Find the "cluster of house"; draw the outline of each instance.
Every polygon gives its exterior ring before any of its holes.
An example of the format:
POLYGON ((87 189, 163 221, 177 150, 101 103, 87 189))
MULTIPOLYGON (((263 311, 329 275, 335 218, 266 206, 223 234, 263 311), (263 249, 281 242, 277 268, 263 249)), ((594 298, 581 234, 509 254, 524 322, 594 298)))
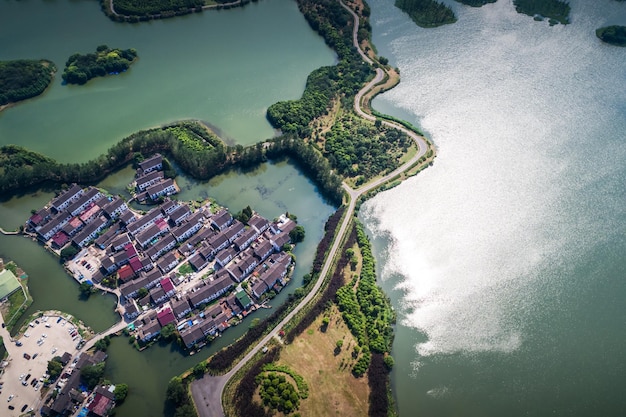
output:
POLYGON ((141 218, 137 223, 150 219, 154 224, 136 233, 136 223, 127 228, 127 233, 116 236, 112 249, 119 248, 108 256, 111 262, 127 257, 130 261, 118 270, 118 276, 123 283, 120 287, 126 318, 133 321, 144 311, 150 310, 149 314, 134 322, 137 339, 146 342, 156 337, 164 326, 174 323, 185 345, 190 348, 223 331, 231 318, 243 315, 253 306, 252 297, 259 301, 268 291, 284 287, 292 257, 281 249, 290 241, 289 233, 296 224, 284 216, 271 223, 266 219, 255 213, 245 225, 223 209, 212 215, 208 205, 192 213, 189 206, 168 201, 141 218), (189 281, 171 272, 179 265, 186 263, 197 273, 205 278, 189 281), (244 280, 249 280, 250 295, 244 291, 228 296, 205 311, 203 307, 222 297, 244 280), (155 261, 156 267, 146 270, 143 265, 155 261))
POLYGON ((50 245, 54 248, 60 249, 70 243, 79 248, 86 246, 91 242, 105 229, 118 219, 120 224, 129 224, 137 219, 124 201, 117 197, 106 196, 100 191, 93 187, 83 188, 75 184, 54 199, 45 207, 34 213, 27 221, 26 230, 36 234, 39 240, 50 245))
POLYGON ((213 213, 209 203, 193 211, 188 204, 169 200, 142 215, 136 214, 118 197, 104 197, 99 190, 89 187, 84 190, 75 184, 30 218, 27 224, 30 230, 38 234, 43 241, 52 240, 51 245, 61 248, 70 242, 80 249, 93 242, 89 250, 95 257, 86 267, 93 272, 89 279, 98 285, 108 276, 117 277, 126 319, 134 322, 137 338, 146 342, 156 337, 164 326, 174 322, 186 346, 190 347, 223 331, 232 317, 243 315, 254 305, 252 299, 261 300, 267 292, 279 289, 285 285, 292 257, 281 249, 291 241, 289 233, 297 224, 284 215, 271 222, 254 212, 246 224, 234 219, 225 208, 213 213), (248 281, 248 293, 242 291, 225 298, 207 313, 201 308, 226 294, 242 281, 248 281), (175 269, 186 263, 201 278, 193 281, 176 273, 175 269), (83 229, 73 230, 67 228, 76 219, 80 220, 83 229), (51 222, 61 226, 43 235, 51 222), (87 220, 100 219, 93 228, 87 220), (70 218, 62 224, 56 220, 70 218))
POLYGON ((87 391, 81 382, 80 371, 84 366, 93 366, 106 360, 107 355, 103 351, 99 351, 92 355, 82 352, 78 357, 74 359, 69 367, 65 366, 72 360, 72 356, 67 352, 62 355, 60 360, 65 370, 57 382, 56 386, 57 394, 55 398, 41 408, 41 414, 45 416, 72 415, 82 408, 85 414, 89 413, 96 416, 103 417, 109 415, 115 404, 115 396, 113 392, 115 388, 114 385, 98 386, 91 392, 87 391))
POLYGON ((168 196, 178 193, 178 188, 176 183, 172 178, 165 179, 163 171, 163 157, 158 153, 143 161, 138 163, 136 178, 134 184, 136 191, 136 197, 139 202, 148 201, 156 201, 163 196, 168 196))

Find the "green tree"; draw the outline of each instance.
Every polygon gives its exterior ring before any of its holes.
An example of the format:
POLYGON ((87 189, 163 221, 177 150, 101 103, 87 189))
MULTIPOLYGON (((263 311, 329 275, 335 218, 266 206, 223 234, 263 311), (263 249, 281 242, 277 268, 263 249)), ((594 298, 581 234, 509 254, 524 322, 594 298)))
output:
POLYGON ((104 374, 105 362, 100 363, 92 366, 85 366, 80 370, 80 374, 81 378, 85 383, 89 389, 95 388, 98 383, 102 380, 104 374))
POLYGON ((71 245, 62 250, 60 253, 61 261, 63 262, 72 258, 76 255, 79 251, 75 246, 71 245))
POLYGON ((94 347, 96 351, 101 351, 106 352, 110 344, 110 338, 109 336, 105 336, 105 337, 95 342, 94 347))
POLYGON ((169 382, 166 394, 166 399, 172 402, 177 405, 182 404, 187 401, 187 392, 185 387, 180 377, 174 377, 169 382))
POLYGON ((115 397, 115 401, 119 403, 123 402, 126 397, 128 393, 128 385, 126 384, 116 384, 114 392, 115 397))
POLYGON ((203 361, 194 366, 193 371, 194 376, 198 377, 198 378, 203 376, 207 369, 207 365, 205 361, 203 361))
POLYGON ((148 290, 144 287, 143 287, 139 289, 137 293, 138 298, 142 298, 148 295, 149 294, 148 290))
POLYGON ((56 379, 60 374, 63 369, 63 366, 61 362, 57 360, 54 360, 59 357, 54 358, 48 362, 47 369, 49 376, 50 374, 50 379, 56 379))
POLYGON ((176 329, 173 323, 168 324, 162 328, 160 334, 163 339, 168 341, 172 339, 175 335, 176 333, 176 329))
POLYGON ((386 355, 384 358, 384 363, 386 367, 390 370, 393 368, 394 364, 394 360, 392 356, 390 355, 386 355))
POLYGON ((290 236, 292 242, 297 243, 301 242, 304 240, 305 236, 305 228, 299 225, 293 229, 289 232, 289 236, 290 236))
POLYGON ((81 297, 85 299, 89 298, 91 294, 95 292, 95 288, 90 284, 86 282, 82 282, 79 286, 80 293, 81 297))

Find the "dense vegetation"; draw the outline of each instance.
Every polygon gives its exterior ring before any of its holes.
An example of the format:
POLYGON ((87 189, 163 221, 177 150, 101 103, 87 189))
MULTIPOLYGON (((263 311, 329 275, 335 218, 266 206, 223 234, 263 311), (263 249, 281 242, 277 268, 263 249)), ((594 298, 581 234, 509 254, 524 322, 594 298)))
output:
POLYGON ((617 46, 626 46, 626 26, 622 26, 612 25, 614 26, 603 27, 596 30, 596 36, 604 42, 617 46))
POLYGON ((43 93, 50 83, 55 72, 56 68, 52 62, 44 60, 16 60, 12 61, 0 61, 0 106, 34 97, 43 93))
POLYGON ((490 3, 494 3, 498 0, 455 0, 458 2, 469 6, 476 7, 480 7, 486 4, 490 3))
POLYGON ((136 16, 166 13, 171 13, 175 14, 188 11, 190 9, 201 8, 204 4, 204 0, 115 0, 114 4, 114 8, 117 13, 130 16, 136 16))
POLYGON ((323 67, 314 71, 309 75, 303 95, 301 99, 279 102, 274 104, 268 108, 267 115, 268 119, 273 126, 287 133, 295 133, 302 138, 307 137, 311 134, 310 124, 312 120, 326 113, 330 107, 333 99, 343 97, 346 102, 351 104, 351 100, 372 73, 370 67, 364 63, 352 43, 352 20, 350 14, 335 0, 299 0, 298 5, 311 27, 322 36, 327 44, 337 52, 339 61, 335 66, 323 67))
POLYGON ((116 49, 112 49, 105 45, 101 45, 96 48, 96 53, 90 53, 83 55, 76 53, 69 57, 65 65, 65 69, 62 78, 68 83, 81 85, 93 78, 126 71, 137 57, 137 51, 131 48, 126 50, 116 49))
POLYGON ((361 177, 359 182, 364 182, 385 171, 392 171, 399 166, 399 160, 412 144, 412 140, 403 132, 396 129, 385 126, 380 123, 375 124, 350 114, 336 122, 324 136, 324 153, 334 168, 345 177, 361 177))
POLYGON ((252 399, 257 388, 257 383, 256 378, 259 373, 263 371, 264 366, 278 359, 279 350, 276 347, 268 351, 262 358, 254 363, 241 379, 236 389, 234 397, 234 404, 236 411, 236 415, 248 417, 268 417, 274 414, 269 413, 257 402, 252 399))
POLYGON ((175 406, 176 410, 173 417, 197 417, 196 411, 189 394, 188 388, 189 380, 178 377, 174 377, 169 382, 166 394, 166 400, 170 402, 175 406))
POLYGON ((291 382, 286 379, 284 374, 272 372, 266 372, 256 375, 255 382, 259 385, 260 389, 259 394, 264 406, 275 411, 280 411, 287 415, 299 407, 299 403, 300 397, 297 390, 291 382))
POLYGON ((395 316, 388 299, 376 282, 375 262, 371 250, 371 245, 361 225, 357 223, 356 227, 358 244, 361 251, 362 267, 360 276, 355 276, 352 281, 339 289, 336 295, 339 308, 346 323, 355 337, 363 352, 353 369, 353 373, 358 376, 362 375, 366 372, 369 365, 369 352, 381 353, 390 353, 393 336, 392 324, 395 320, 395 316))
POLYGON ((409 15, 414 22, 420 27, 429 28, 440 26, 446 24, 451 24, 456 22, 456 18, 451 8, 435 0, 396 0, 394 5, 409 15))
POLYGON ((93 160, 83 163, 61 164, 52 159, 15 145, 0 146, 0 194, 49 183, 63 184, 73 183, 95 183, 118 168, 132 161, 139 155, 150 155, 156 152, 169 154, 183 170, 196 179, 207 180, 229 168, 253 166, 269 159, 288 157, 292 158, 304 172, 308 174, 316 184, 323 195, 334 204, 340 204, 343 196, 340 179, 331 169, 329 162, 313 147, 299 140, 284 136, 270 140, 265 147, 262 143, 244 148, 243 146, 227 147, 217 137, 196 122, 181 122, 171 126, 165 126, 135 133, 117 143, 104 154, 93 160))
POLYGON ((517 12, 531 16, 540 16, 549 18, 551 24, 559 23, 566 24, 570 23, 569 19, 570 7, 569 3, 567 1, 557 0, 513 0, 517 12))

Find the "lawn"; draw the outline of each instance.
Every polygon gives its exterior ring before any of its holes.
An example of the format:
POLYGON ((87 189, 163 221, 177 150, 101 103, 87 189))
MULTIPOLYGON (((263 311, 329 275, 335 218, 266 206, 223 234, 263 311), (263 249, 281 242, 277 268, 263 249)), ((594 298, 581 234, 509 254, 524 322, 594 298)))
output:
POLYGON ((291 344, 283 347, 278 364, 286 365, 302 376, 309 387, 309 397, 301 402, 298 412, 304 416, 366 416, 368 412, 369 389, 366 377, 356 379, 351 372, 351 368, 356 360, 352 356, 352 351, 356 343, 334 304, 326 315, 331 319, 326 331, 321 331, 323 314, 291 344), (335 354, 337 340, 343 340, 343 345, 339 353, 335 354))

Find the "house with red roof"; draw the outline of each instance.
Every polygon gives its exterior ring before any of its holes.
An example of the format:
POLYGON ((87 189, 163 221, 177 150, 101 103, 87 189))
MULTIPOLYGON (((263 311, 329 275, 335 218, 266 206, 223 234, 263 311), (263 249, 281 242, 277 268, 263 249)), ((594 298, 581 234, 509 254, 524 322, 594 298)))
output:
POLYGON ((160 282, 161 287, 165 293, 168 297, 172 297, 175 293, 176 291, 174 286, 170 278, 166 277, 167 278, 163 278, 160 282))
POLYGON ((168 307, 164 309, 157 313, 157 319, 159 323, 160 323, 162 327, 166 326, 168 324, 176 321, 176 318, 173 313, 171 309, 171 308, 168 307))
POLYGON ((121 281, 126 282, 130 281, 135 275, 135 273, 130 265, 127 264, 120 268, 118 272, 118 276, 121 281))

